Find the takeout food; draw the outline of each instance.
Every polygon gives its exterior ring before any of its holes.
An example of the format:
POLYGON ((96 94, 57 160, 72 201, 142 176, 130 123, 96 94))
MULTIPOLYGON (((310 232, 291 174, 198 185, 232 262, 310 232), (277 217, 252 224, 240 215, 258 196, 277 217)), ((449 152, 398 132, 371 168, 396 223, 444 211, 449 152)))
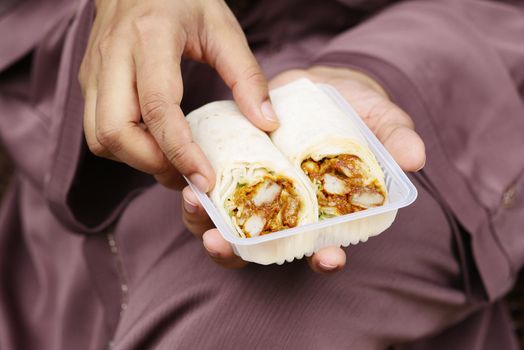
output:
MULTIPOLYGON (((208 195, 189 183, 223 238, 231 244, 234 252, 244 260, 266 265, 274 263, 280 264, 311 255, 324 247, 357 244, 379 234, 389 227, 394 220, 398 209, 410 204, 417 198, 417 190, 380 143, 347 102, 335 89, 327 85, 313 85, 308 81, 296 81, 271 92, 273 104, 282 122, 281 131, 272 135, 274 143, 242 117, 233 102, 219 102, 205 106, 189 115, 189 121, 196 141, 202 148, 215 168, 217 180, 214 190, 208 195), (268 198, 273 200, 267 208, 278 202, 288 182, 292 185, 301 204, 296 227, 269 234, 266 224, 258 236, 246 235, 246 225, 241 213, 247 213, 268 198), (319 190, 341 200, 339 205, 323 202, 315 183, 322 186, 319 190), (357 211, 348 215, 335 215, 352 210, 357 211), (319 213, 317 194, 323 207, 319 213), (334 175, 338 180, 329 182, 334 175), (278 182, 281 177, 287 182, 278 182), (358 197, 357 193, 368 197, 358 197)), ((276 215, 277 227, 289 227, 278 221, 282 214, 280 208, 276 215)))
POLYGON ((280 120, 280 127, 272 133, 270 138, 246 119, 233 101, 220 101, 208 104, 190 113, 187 118, 195 140, 200 146, 211 163, 217 175, 216 185, 209 195, 223 217, 241 237, 250 238, 290 228, 383 205, 387 200, 387 192, 382 171, 359 129, 335 103, 314 84, 306 79, 301 79, 270 92, 273 106, 280 120))
POLYGON ((211 199, 223 217, 241 237, 254 237, 317 221, 317 204, 314 192, 307 182, 307 178, 295 169, 273 144, 267 134, 256 128, 243 116, 233 101, 220 101, 208 104, 190 113, 187 117, 195 142, 200 146, 212 165, 217 177, 216 183, 210 194, 211 199))
POLYGON ((272 103, 281 125, 278 129, 271 134, 271 139, 278 149, 290 160, 294 167, 305 174, 316 192, 320 220, 347 214, 382 205, 387 202, 387 192, 384 180, 384 175, 374 155, 369 149, 366 140, 358 128, 336 104, 312 82, 306 79, 301 79, 270 92, 272 103))

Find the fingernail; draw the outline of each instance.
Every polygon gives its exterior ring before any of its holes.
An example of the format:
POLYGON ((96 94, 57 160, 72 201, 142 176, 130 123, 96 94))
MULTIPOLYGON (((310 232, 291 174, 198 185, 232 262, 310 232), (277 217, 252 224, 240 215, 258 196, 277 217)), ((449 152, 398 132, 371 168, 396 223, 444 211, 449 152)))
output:
POLYGON ((204 192, 208 192, 209 185, 207 179, 203 176, 197 173, 196 173, 189 175, 189 179, 193 185, 194 185, 200 190, 204 192))
POLYGON ((188 201, 184 198, 183 205, 184 205, 184 209, 189 213, 192 214, 196 213, 198 206, 188 201))
POLYGON ((267 100, 262 103, 261 107, 261 111, 264 118, 273 123, 277 123, 279 122, 277 117, 269 100, 267 100))
POLYGON ((330 271, 334 270, 339 267, 336 265, 334 265, 321 261, 320 260, 319 264, 322 269, 326 271, 330 271))

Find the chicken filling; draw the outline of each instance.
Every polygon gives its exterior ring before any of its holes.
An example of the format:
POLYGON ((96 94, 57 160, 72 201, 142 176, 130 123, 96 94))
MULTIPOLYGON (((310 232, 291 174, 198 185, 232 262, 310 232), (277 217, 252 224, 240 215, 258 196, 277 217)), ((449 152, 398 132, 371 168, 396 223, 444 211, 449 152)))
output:
POLYGON ((282 177, 267 174, 258 182, 252 185, 242 184, 238 184, 231 198, 228 199, 229 214, 235 226, 244 233, 245 237, 254 237, 297 226, 299 214, 302 204, 295 190, 291 181, 282 177))
POLYGON ((385 195, 376 180, 369 182, 366 176, 366 170, 364 165, 360 158, 352 155, 343 154, 333 157, 327 157, 315 162, 310 158, 303 161, 301 165, 302 169, 317 188, 317 197, 319 208, 319 216, 321 219, 333 217, 355 212, 384 204, 385 199, 385 195))

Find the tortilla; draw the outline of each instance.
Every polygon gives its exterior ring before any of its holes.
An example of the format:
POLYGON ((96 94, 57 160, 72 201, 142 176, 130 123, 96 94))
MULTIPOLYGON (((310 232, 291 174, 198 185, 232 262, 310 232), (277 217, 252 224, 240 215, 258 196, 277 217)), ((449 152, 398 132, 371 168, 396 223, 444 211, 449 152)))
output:
POLYGON ((242 114, 233 101, 218 101, 206 105, 190 113, 187 118, 194 140, 201 148, 213 167, 217 177, 216 183, 210 194, 211 199, 226 222, 242 237, 253 237, 317 221, 317 207, 315 195, 304 174, 294 168, 272 143, 268 135, 251 124, 242 114))

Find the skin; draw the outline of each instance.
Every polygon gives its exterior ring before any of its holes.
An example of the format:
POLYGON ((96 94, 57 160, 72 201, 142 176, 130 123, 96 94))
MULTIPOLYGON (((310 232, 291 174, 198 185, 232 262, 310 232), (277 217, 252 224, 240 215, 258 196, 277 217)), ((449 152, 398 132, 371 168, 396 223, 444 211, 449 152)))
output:
POLYGON ((244 114, 258 127, 266 131, 274 130, 279 125, 268 98, 267 81, 249 48, 239 24, 225 3, 218 0, 117 0, 98 0, 96 4, 97 13, 79 74, 79 79, 85 99, 84 126, 86 140, 90 150, 96 155, 123 162, 135 168, 153 175, 163 185, 176 189, 184 185, 180 174, 188 176, 202 191, 209 191, 215 182, 212 167, 198 146, 193 142, 189 128, 180 107, 183 91, 180 67, 181 58, 185 57, 206 63, 214 67, 232 91, 236 101, 244 114))
MULTIPOLYGON (((213 67, 232 91, 234 98, 244 115, 256 126, 265 131, 276 130, 278 121, 268 98, 268 82, 250 50, 240 26, 223 0, 111 0, 98 0, 96 4, 97 13, 79 74, 79 79, 85 99, 84 132, 89 149, 96 155, 121 162, 154 176, 158 182, 169 188, 182 189, 185 184, 181 175, 185 175, 203 191, 210 191, 216 180, 210 164, 199 147, 193 141, 189 127, 180 108, 183 92, 180 65, 182 57, 206 63, 213 67)), ((424 145, 414 129, 411 119, 388 99, 383 89, 368 76, 348 69, 323 67, 312 67, 307 70, 295 70, 282 73, 270 82, 272 88, 303 76, 315 81, 332 84, 342 93, 392 154, 405 171, 415 171, 422 167, 425 160, 424 145)), ((188 187, 183 189, 183 219, 189 231, 202 240, 205 250, 214 261, 228 268, 240 268, 247 264, 234 254, 230 245, 220 235, 188 187)), ((321 250, 307 260, 315 272, 332 273, 345 267, 346 256, 342 248, 330 247, 321 250)))

